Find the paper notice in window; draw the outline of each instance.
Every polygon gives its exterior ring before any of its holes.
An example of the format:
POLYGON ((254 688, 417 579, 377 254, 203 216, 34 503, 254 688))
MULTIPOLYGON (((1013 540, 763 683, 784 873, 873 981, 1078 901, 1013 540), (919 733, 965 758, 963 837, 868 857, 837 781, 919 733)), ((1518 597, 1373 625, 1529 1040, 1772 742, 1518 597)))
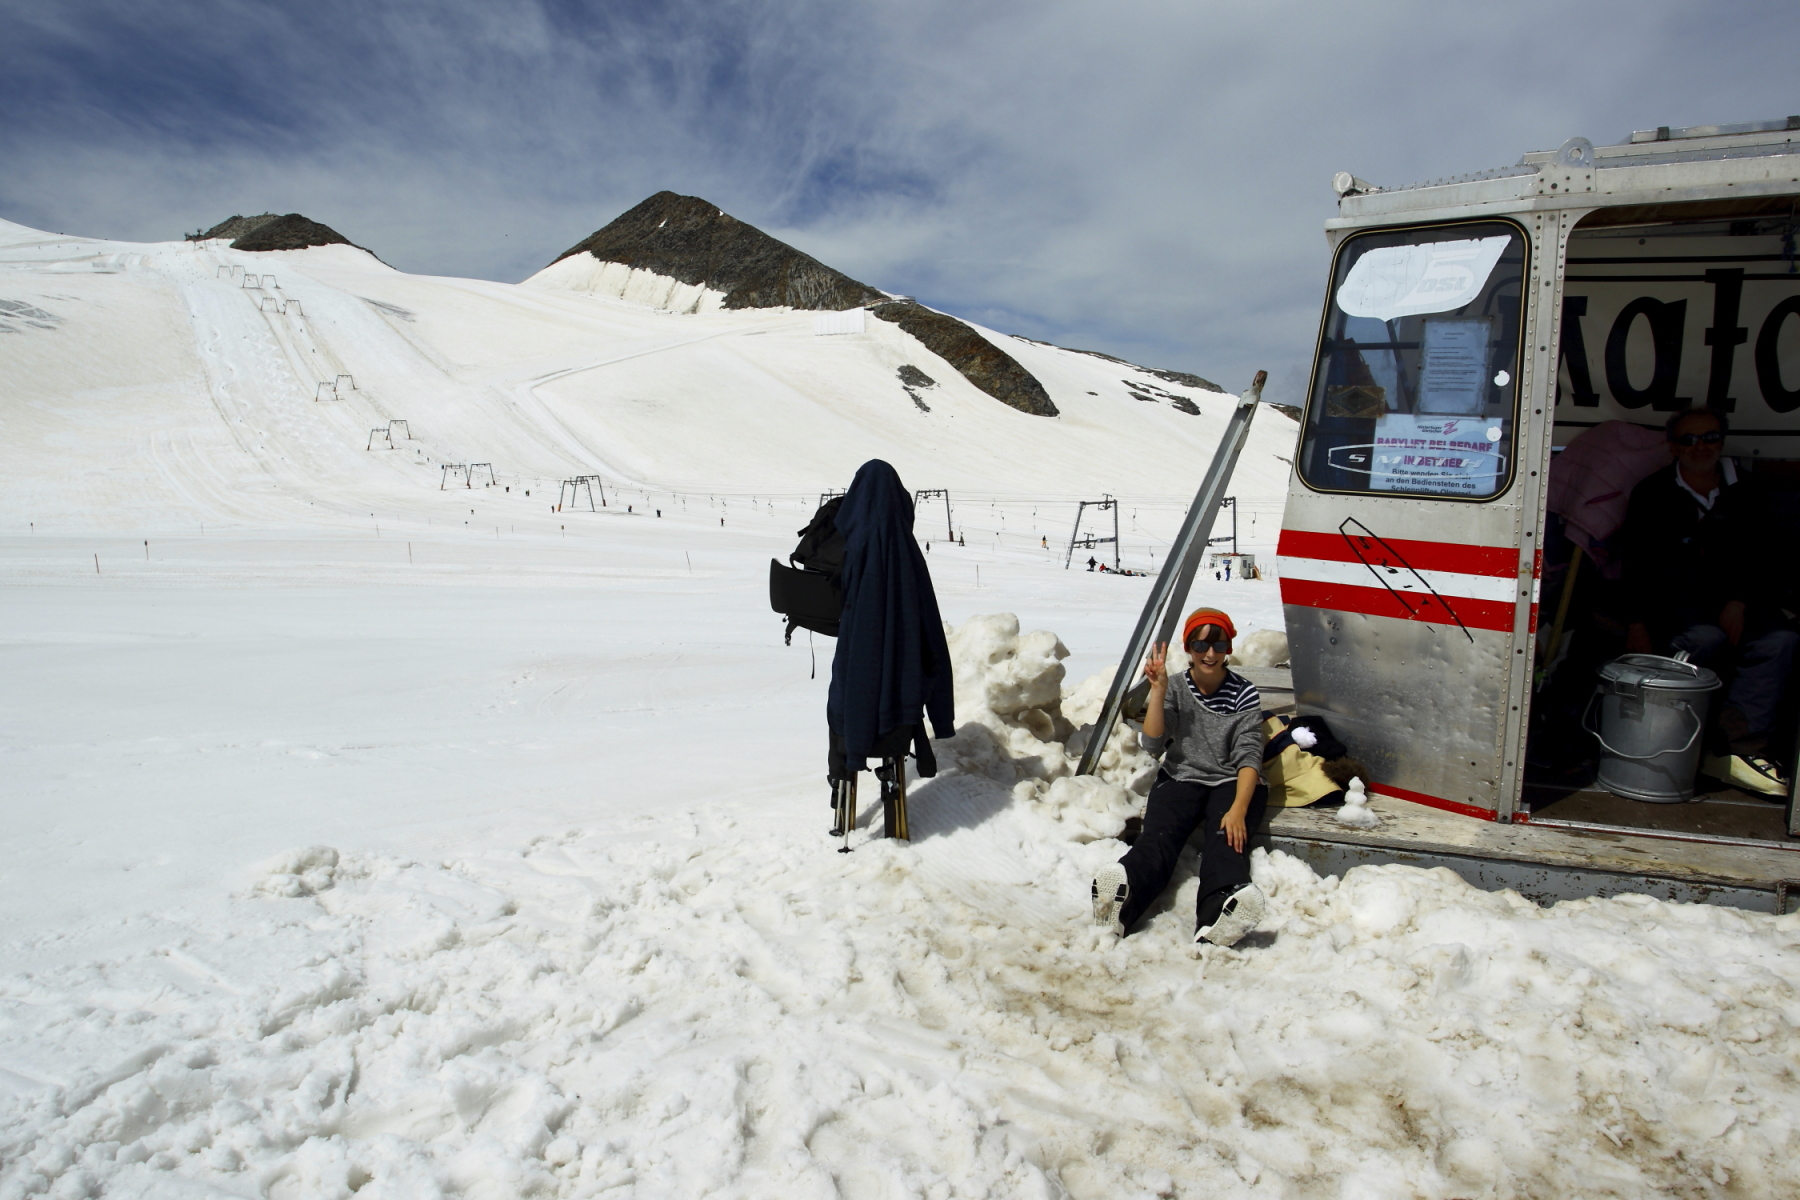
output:
POLYGON ((1477 416, 1483 411, 1488 377, 1487 365, 1491 319, 1428 319, 1423 324, 1417 411, 1422 414, 1477 416))
POLYGON ((1370 490, 1480 497, 1492 496, 1504 472, 1508 447, 1505 419, 1477 419, 1391 413, 1377 420, 1370 473, 1370 490))

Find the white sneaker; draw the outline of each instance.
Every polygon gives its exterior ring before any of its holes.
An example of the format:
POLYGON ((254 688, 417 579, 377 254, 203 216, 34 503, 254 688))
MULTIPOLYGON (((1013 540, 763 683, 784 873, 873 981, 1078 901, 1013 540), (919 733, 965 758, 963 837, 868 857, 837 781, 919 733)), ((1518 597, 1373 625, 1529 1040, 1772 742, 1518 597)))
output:
POLYGON ((1109 928, 1116 936, 1123 937, 1122 911, 1129 897, 1129 886, 1126 873, 1121 864, 1114 863, 1101 868, 1092 882, 1092 898, 1094 925, 1109 928))
POLYGON ((1218 919, 1213 925, 1200 929, 1195 936, 1195 942, 1205 941, 1225 947, 1234 945, 1258 926, 1266 913, 1266 900, 1255 884, 1248 884, 1235 892, 1226 900, 1218 919))

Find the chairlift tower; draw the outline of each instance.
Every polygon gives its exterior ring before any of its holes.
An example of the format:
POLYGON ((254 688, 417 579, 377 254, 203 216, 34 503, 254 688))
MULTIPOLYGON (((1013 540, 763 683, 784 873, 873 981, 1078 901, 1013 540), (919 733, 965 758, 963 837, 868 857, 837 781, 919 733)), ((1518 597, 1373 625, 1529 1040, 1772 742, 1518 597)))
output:
POLYGON ((1230 508, 1232 517, 1232 529, 1229 535, 1208 538, 1208 545, 1213 545, 1230 542, 1230 555, 1235 558, 1239 553, 1238 539, 1237 502, 1235 496, 1227 496, 1220 503, 1220 508, 1230 508))
POLYGON ((947 537, 954 541, 955 537, 952 519, 950 495, 947 489, 923 489, 915 492, 915 511, 918 503, 937 496, 942 496, 945 502, 947 537))
POLYGON ((1114 571, 1121 569, 1119 549, 1119 505, 1115 498, 1108 494, 1103 494, 1103 499, 1096 501, 1080 501, 1065 560, 1065 570, 1071 565, 1073 553, 1078 544, 1085 548, 1091 548, 1108 543, 1112 544, 1114 551, 1114 571), (1099 537, 1089 534, 1084 540, 1080 535, 1082 519, 1088 506, 1103 512, 1110 509, 1112 513, 1113 535, 1109 538, 1099 537))
POLYGON ((572 505, 578 499, 581 492, 585 489, 590 505, 590 511, 598 511, 595 502, 595 488, 599 489, 599 507, 606 507, 603 479, 597 474, 580 476, 560 482, 558 506, 563 507, 565 503, 572 505))

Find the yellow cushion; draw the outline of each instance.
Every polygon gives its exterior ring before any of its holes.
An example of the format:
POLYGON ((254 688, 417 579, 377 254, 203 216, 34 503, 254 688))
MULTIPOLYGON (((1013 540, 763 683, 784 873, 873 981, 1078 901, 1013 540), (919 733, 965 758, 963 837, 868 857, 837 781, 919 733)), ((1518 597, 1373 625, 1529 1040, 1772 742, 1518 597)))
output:
MULTIPOLYGON (((1269 805, 1279 807, 1297 807, 1309 805, 1341 789, 1322 769, 1326 760, 1294 744, 1290 744, 1272 759, 1265 761, 1262 768, 1264 779, 1269 789, 1269 805)), ((1277 718, 1270 718, 1265 724, 1265 739, 1272 739, 1286 730, 1287 726, 1277 718)))

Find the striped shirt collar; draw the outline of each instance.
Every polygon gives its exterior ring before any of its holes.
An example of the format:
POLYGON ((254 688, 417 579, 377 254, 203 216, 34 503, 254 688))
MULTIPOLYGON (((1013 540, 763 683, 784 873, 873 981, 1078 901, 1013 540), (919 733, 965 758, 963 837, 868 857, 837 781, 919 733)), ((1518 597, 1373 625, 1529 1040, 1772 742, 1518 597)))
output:
POLYGON ((1260 707, 1260 693, 1247 679, 1227 668, 1222 684, 1210 696, 1201 692, 1189 671, 1182 671, 1182 677, 1195 701, 1208 710, 1221 714, 1230 714, 1260 707))

